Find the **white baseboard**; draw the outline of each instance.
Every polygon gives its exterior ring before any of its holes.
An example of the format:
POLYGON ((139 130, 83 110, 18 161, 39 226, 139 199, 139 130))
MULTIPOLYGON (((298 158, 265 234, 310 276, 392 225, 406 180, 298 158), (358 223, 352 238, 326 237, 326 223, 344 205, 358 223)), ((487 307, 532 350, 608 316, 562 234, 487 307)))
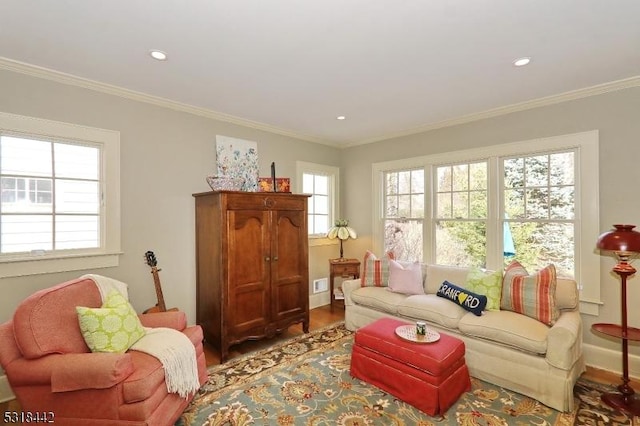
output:
POLYGON ((310 295, 309 300, 309 308, 312 309, 329 304, 330 303, 329 292, 327 291, 315 294, 310 295))
MULTIPOLYGON (((613 372, 622 375, 622 354, 621 350, 612 350, 590 345, 583 345, 583 351, 585 358, 585 362, 588 366, 613 372)), ((628 360, 629 372, 629 376, 635 378, 640 378, 640 357, 630 354, 628 360)))
POLYGON ((0 403, 15 399, 15 396, 12 391, 10 386, 9 385, 6 375, 1 375, 0 378, 0 403))

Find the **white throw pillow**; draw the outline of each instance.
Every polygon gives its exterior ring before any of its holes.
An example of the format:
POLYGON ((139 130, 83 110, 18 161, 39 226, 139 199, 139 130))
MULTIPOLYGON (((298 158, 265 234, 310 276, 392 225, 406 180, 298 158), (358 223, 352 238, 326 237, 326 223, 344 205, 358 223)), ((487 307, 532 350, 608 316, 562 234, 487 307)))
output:
POLYGON ((389 282, 388 289, 393 292, 411 295, 424 294, 424 288, 422 278, 422 268, 419 262, 401 262, 394 260, 389 260, 389 282))

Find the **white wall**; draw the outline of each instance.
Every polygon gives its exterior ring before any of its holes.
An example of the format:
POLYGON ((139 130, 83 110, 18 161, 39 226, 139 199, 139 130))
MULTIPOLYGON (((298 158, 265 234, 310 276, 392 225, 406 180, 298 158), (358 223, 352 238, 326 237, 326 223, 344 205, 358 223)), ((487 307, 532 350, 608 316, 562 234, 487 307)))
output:
MULTIPOLYGON (((359 238, 345 246, 345 252, 350 256, 360 255, 370 244, 372 220, 371 190, 372 186, 372 163, 499 144, 594 130, 600 130, 600 228, 602 232, 611 229, 613 223, 628 223, 640 226, 640 166, 640 86, 627 89, 510 114, 347 149, 344 156, 350 162, 343 168, 342 177, 345 186, 342 204, 343 215, 359 233, 359 238)), ((601 256, 601 276, 587 278, 601 283, 602 304, 599 317, 583 315, 587 363, 616 371, 621 371, 620 341, 591 332, 590 327, 595 322, 620 323, 620 290, 619 279, 610 273, 614 261, 609 257, 601 256)), ((629 325, 640 328, 640 275, 629 279, 628 289, 629 325)), ((640 348, 637 343, 630 343, 630 350, 633 355, 630 364, 632 376, 640 377, 640 348)), ((594 250, 597 235, 581 236, 593 240, 594 250)))

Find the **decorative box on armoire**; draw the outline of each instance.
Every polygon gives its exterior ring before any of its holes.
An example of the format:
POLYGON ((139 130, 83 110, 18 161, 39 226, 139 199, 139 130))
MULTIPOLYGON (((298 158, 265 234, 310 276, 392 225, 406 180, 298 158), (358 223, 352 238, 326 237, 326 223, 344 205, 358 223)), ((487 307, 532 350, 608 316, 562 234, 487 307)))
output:
POLYGON ((309 329, 308 239, 307 228, 307 210, 308 196, 290 193, 215 191, 204 193, 194 194, 196 207, 196 252, 197 272, 196 307, 197 323, 203 327, 205 340, 220 350, 221 362, 226 362, 230 346, 246 340, 270 337, 301 321, 305 334, 309 329))

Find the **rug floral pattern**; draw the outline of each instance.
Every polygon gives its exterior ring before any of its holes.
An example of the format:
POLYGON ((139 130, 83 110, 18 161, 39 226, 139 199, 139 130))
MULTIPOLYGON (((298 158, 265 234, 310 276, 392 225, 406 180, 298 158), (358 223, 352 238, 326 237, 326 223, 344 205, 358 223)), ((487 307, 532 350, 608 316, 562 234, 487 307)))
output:
POLYGON ((576 386, 576 410, 572 413, 560 413, 532 399, 502 388, 472 378, 472 390, 464 394, 443 416, 431 417, 386 393, 362 381, 352 378, 349 373, 351 348, 354 336, 341 324, 311 334, 298 337, 277 346, 210 368, 208 381, 201 389, 176 424, 181 426, 192 425, 214 426, 275 425, 289 426, 302 425, 316 426, 335 425, 341 426, 408 425, 428 426, 435 425, 529 425, 550 426, 579 425, 631 425, 633 421, 625 415, 611 410, 600 402, 599 394, 612 387, 580 380, 576 386))

